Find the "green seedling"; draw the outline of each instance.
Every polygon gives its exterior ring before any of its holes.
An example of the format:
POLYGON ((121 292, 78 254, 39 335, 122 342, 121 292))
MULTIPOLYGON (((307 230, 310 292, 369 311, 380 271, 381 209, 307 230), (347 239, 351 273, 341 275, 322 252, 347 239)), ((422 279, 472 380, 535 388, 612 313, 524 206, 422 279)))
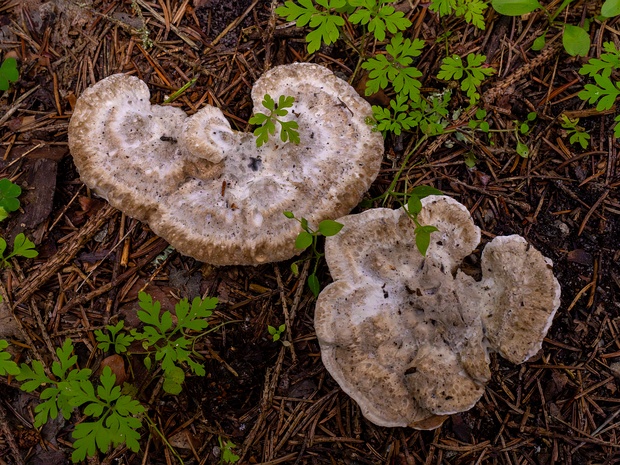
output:
POLYGON ((417 102, 411 101, 405 96, 400 94, 390 101, 390 109, 376 105, 372 107, 375 128, 383 133, 384 138, 389 131, 399 136, 403 130, 410 130, 417 127, 425 134, 432 136, 442 134, 448 123, 446 119, 449 114, 448 106, 451 96, 451 92, 447 91, 441 94, 433 94, 427 98, 423 97, 417 102))
POLYGON ((468 123, 469 128, 473 130, 478 130, 485 133, 489 133, 490 129, 489 123, 485 121, 487 115, 487 111, 483 109, 478 109, 475 114, 473 119, 471 119, 468 123))
POLYGON ((432 187, 426 186, 416 186, 405 196, 406 202, 403 207, 409 217, 415 223, 415 230, 414 230, 416 246, 421 255, 426 256, 426 253, 430 244, 430 237, 432 233, 439 230, 435 226, 429 225, 423 225, 419 223, 418 216, 422 209, 421 199, 431 195, 442 195, 442 192, 432 187))
POLYGON ((517 143, 515 149, 518 155, 524 158, 529 158, 530 150, 527 144, 523 141, 521 137, 529 134, 531 130, 531 125, 537 117, 537 112, 529 112, 524 122, 514 121, 514 128, 510 131, 514 131, 514 135, 517 143))
MULTIPOLYGON (((142 310, 137 313, 138 318, 145 324, 142 331, 132 331, 131 335, 137 340, 141 340, 143 348, 148 351, 145 360, 146 367, 150 370, 152 366, 151 352, 154 352, 154 359, 162 365, 164 383, 163 387, 164 391, 170 394, 176 395, 180 393, 185 379, 185 372, 182 364, 186 364, 196 375, 202 376, 206 374, 204 366, 194 360, 201 357, 194 349, 195 340, 202 336, 209 325, 206 319, 210 317, 218 302, 217 298, 194 298, 190 306, 188 299, 183 299, 176 304, 175 309, 177 322, 174 326, 171 311, 161 312, 161 304, 146 293, 139 292, 139 305, 142 310)), ((103 345, 113 343, 111 337, 109 342, 104 340, 103 345)))
POLYGON ((281 130, 280 135, 280 139, 284 142, 290 141, 296 144, 300 144, 299 133, 297 132, 298 124, 296 121, 288 121, 280 119, 290 112, 285 108, 291 108, 295 100, 293 96, 280 96, 277 104, 269 94, 265 94, 262 104, 269 111, 269 115, 262 113, 256 113, 250 118, 249 123, 258 126, 254 131, 254 135, 257 136, 256 145, 260 147, 268 141, 270 135, 274 135, 276 131, 276 123, 279 123, 281 130))
POLYGON ((412 24, 410 20, 404 17, 404 13, 395 10, 390 4, 396 0, 348 0, 349 5, 358 9, 348 17, 350 23, 357 24, 367 25, 369 32, 373 33, 376 40, 381 41, 385 40, 386 34, 386 30, 393 34, 403 31, 409 28, 412 24))
POLYGON ((17 82, 19 79, 19 72, 17 66, 17 59, 10 57, 5 59, 0 66, 0 91, 8 91, 11 82, 17 82))
POLYGON ((339 28, 345 24, 344 18, 335 11, 347 7, 347 0, 315 0, 315 3, 323 8, 319 9, 314 5, 312 0, 299 0, 298 3, 290 0, 287 0, 284 5, 275 9, 276 14, 285 17, 287 21, 296 21, 297 27, 303 27, 309 25, 313 30, 305 36, 308 44, 308 52, 313 53, 319 49, 322 43, 328 45, 334 43, 340 36, 340 32, 339 28))
POLYGON ((482 0, 432 0, 430 4, 429 9, 439 14, 440 17, 444 17, 453 14, 458 17, 464 18, 467 23, 469 23, 482 30, 485 30, 484 12, 488 6, 486 1, 482 0))
POLYGON ((466 56, 467 65, 458 55, 445 58, 437 76, 437 79, 461 81, 461 90, 465 91, 470 100, 470 104, 475 105, 480 97, 476 89, 481 85, 485 78, 490 76, 495 73, 495 69, 483 66, 487 56, 471 53, 466 56))
POLYGON ((0 237, 0 267, 8 268, 11 266, 8 260, 13 257, 35 258, 39 254, 35 249, 35 244, 25 237, 24 233, 19 233, 14 239, 12 252, 6 256, 4 254, 7 247, 6 241, 0 237))
POLYGON ((402 34, 397 33, 386 47, 387 55, 380 54, 362 63, 362 67, 370 72, 365 93, 367 95, 371 95, 391 85, 397 94, 407 97, 413 101, 419 101, 421 84, 418 79, 423 75, 418 69, 412 66, 413 58, 419 56, 424 46, 424 41, 417 39, 412 40, 403 38, 402 34))
POLYGON ((218 436, 218 440, 219 446, 221 452, 220 459, 220 464, 230 464, 238 462, 240 458, 238 455, 234 454, 233 449, 237 447, 233 442, 229 440, 223 441, 221 437, 218 436))
MULTIPOLYGON (((554 25, 562 28, 562 41, 565 51, 572 56, 586 56, 589 51, 591 42, 588 30, 589 19, 584 20, 584 27, 554 21, 574 0, 563 0, 559 7, 552 13, 546 10, 549 25, 554 25)), ((532 12, 540 8, 545 8, 536 0, 492 0, 492 6, 498 13, 510 16, 521 16, 532 12)), ((542 35, 535 39, 532 45, 532 50, 538 51, 542 49, 546 43, 547 28, 542 35)), ((607 0, 603 6, 603 10, 612 13, 614 9, 613 4, 618 4, 618 0, 607 0)), ((611 16, 619 15, 619 10, 611 16)), ((601 15, 605 16, 604 11, 601 15)))
MULTIPOLYGON (((620 69, 620 52, 613 42, 606 42, 603 46, 605 53, 601 54, 600 59, 591 59, 580 68, 580 74, 589 76, 594 79, 595 84, 586 84, 583 90, 578 94, 579 98, 591 104, 596 103, 596 108, 599 112, 611 109, 615 104, 617 99, 620 95, 620 82, 611 80, 613 71, 620 69)), ((620 115, 615 116, 614 136, 620 139, 620 115)))
POLYGON ((587 148, 589 144, 590 136, 582 126, 578 126, 579 118, 572 119, 564 114, 560 115, 562 129, 563 128, 566 132, 566 133, 570 138, 569 140, 571 144, 579 144, 583 150, 587 148))
POLYGON ((134 336, 126 332, 122 331, 124 327, 124 321, 120 320, 115 326, 107 325, 106 328, 108 332, 107 334, 100 330, 96 330, 95 333, 96 339, 98 343, 98 348, 107 353, 112 347, 116 354, 121 354, 125 353, 131 344, 135 340, 134 336))
POLYGON ((40 394, 41 403, 35 407, 35 428, 44 425, 48 420, 57 418, 60 413, 67 421, 75 408, 82 407, 86 420, 76 425, 73 434, 75 440, 72 461, 77 462, 84 460, 88 456, 94 456, 98 451, 107 452, 112 447, 124 444, 134 452, 138 452, 140 435, 137 430, 143 425, 140 417, 145 411, 144 407, 136 400, 129 396, 121 393, 121 388, 115 385, 116 378, 109 367, 105 367, 99 378, 99 384, 96 388, 90 380, 92 370, 76 368, 77 356, 73 354, 74 347, 71 340, 67 338, 61 348, 57 348, 58 361, 54 361, 52 365, 53 378, 47 376, 41 362, 33 360, 30 365, 22 364, 16 376, 17 380, 23 382, 21 389, 27 392, 32 392, 43 386, 47 386, 40 394))
POLYGON ((0 375, 3 376, 12 375, 14 376, 20 373, 19 366, 15 362, 11 360, 12 357, 10 353, 5 350, 9 344, 6 340, 0 340, 0 375))
MULTIPOLYGON (((286 324, 281 324, 278 328, 268 325, 268 331, 271 336, 273 341, 276 342, 281 339, 281 335, 285 332, 286 328, 286 324)), ((285 342, 287 341, 282 341, 285 342)))
MULTIPOLYGON (((308 285, 314 296, 318 297, 320 290, 320 284, 316 274, 320 260, 325 254, 318 251, 318 239, 321 235, 327 237, 336 235, 342 228, 343 224, 337 222, 332 220, 324 220, 319 223, 318 229, 314 230, 309 226, 307 219, 303 218, 299 219, 290 211, 285 211, 284 214, 287 218, 296 220, 300 223, 302 230, 298 235, 295 242, 296 249, 304 250, 311 247, 314 260, 314 266, 313 271, 308 277, 308 285)), ((291 265, 291 269, 296 276, 299 272, 298 265, 299 262, 295 262, 291 265)))
POLYGON ((21 187, 15 184, 6 178, 0 179, 0 221, 1 221, 7 218, 9 213, 19 210, 20 202, 18 199, 22 192, 21 187))

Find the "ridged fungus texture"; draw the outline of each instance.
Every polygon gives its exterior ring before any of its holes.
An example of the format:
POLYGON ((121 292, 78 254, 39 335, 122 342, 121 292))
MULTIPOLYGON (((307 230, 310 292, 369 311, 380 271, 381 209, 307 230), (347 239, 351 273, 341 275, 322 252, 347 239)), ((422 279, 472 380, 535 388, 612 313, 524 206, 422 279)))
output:
POLYGON ((358 203, 378 174, 383 154, 383 138, 365 122, 372 114, 371 106, 349 85, 326 68, 315 64, 295 63, 274 68, 263 75, 252 88, 253 111, 269 114, 261 104, 266 93, 276 100, 282 95, 294 97, 295 101, 285 119, 295 119, 299 126, 300 145, 282 142, 277 134, 258 149, 254 134, 233 130, 220 109, 207 105, 191 116, 176 107, 151 105, 148 86, 136 77, 117 74, 104 79, 86 90, 78 99, 69 127, 69 146, 82 181, 112 205, 128 215, 148 223, 152 230, 184 254, 214 265, 254 265, 288 259, 299 253, 294 244, 300 224, 285 217, 282 212, 289 211, 315 225, 326 219, 335 219, 350 212, 358 203))
POLYGON ((326 239, 326 259, 334 281, 321 292, 316 305, 315 328, 325 366, 344 391, 358 403, 365 417, 379 426, 409 426, 419 429, 435 429, 451 414, 468 410, 479 400, 490 377, 489 352, 497 352, 513 363, 523 362, 538 352, 560 302, 560 287, 552 272, 552 263, 517 235, 497 237, 487 244, 481 258, 482 278, 479 282, 459 269, 464 258, 472 253, 480 242, 480 233, 466 208, 456 200, 443 196, 429 196, 422 200, 423 208, 418 217, 420 224, 436 226, 425 258, 416 248, 413 222, 404 210, 374 209, 338 219, 345 226, 337 235, 326 239))

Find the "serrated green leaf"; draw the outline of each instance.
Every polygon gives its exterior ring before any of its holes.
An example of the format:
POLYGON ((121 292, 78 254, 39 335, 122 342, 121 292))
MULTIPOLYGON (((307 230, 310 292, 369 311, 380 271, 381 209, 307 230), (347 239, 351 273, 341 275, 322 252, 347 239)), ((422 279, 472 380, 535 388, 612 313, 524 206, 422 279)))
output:
POLYGON ((519 16, 530 13, 543 6, 536 0, 491 0, 492 7, 499 13, 508 16, 519 16))
POLYGON ((341 223, 331 220, 324 220, 319 223, 319 231, 322 235, 327 237, 336 235, 340 231, 344 225, 341 223))
POLYGON ((306 231, 301 231, 298 235, 295 242, 295 247, 298 249, 304 250, 305 249, 312 245, 313 240, 313 236, 309 233, 306 231))
POLYGON ((262 113, 255 113, 248 121, 248 123, 254 125, 262 125, 269 117, 269 116, 262 113))
POLYGON ((0 208, 3 208, 7 212, 11 212, 15 211, 19 209, 20 203, 17 197, 22 194, 21 187, 13 183, 7 178, 2 178, 4 179, 0 179, 0 208))
POLYGON ((21 256, 25 258, 33 258, 38 256, 38 251, 34 250, 35 244, 27 238, 23 233, 19 233, 14 239, 13 250, 9 256, 9 257, 16 256, 21 256))
POLYGON ((74 449, 71 458, 74 463, 84 461, 87 456, 95 456, 97 449, 96 436, 101 426, 97 427, 100 423, 84 422, 76 425, 72 434, 72 435, 75 440, 73 444, 74 449))
POLYGON ((10 353, 5 351, 9 344, 6 340, 0 340, 0 375, 4 376, 9 375, 18 375, 20 372, 19 366, 13 361, 10 353))
POLYGON ((268 94, 265 94, 262 103, 265 108, 271 111, 274 111, 276 107, 274 99, 268 94))

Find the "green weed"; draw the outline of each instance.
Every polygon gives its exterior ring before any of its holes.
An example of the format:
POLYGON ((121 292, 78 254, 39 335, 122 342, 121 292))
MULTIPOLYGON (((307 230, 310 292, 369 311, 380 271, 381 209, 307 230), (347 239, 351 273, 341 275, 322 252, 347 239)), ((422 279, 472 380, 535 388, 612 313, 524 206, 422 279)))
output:
POLYGON ((283 142, 291 141, 296 144, 300 144, 299 133, 297 132, 298 124, 296 121, 287 121, 280 119, 288 114, 287 108, 293 107, 294 97, 290 96, 280 96, 277 104, 269 94, 265 94, 262 104, 270 112, 268 115, 263 113, 256 113, 250 118, 249 123, 253 125, 258 125, 253 134, 257 136, 256 145, 260 147, 269 140, 269 135, 274 135, 276 131, 276 123, 279 123, 281 129, 280 138, 283 142))

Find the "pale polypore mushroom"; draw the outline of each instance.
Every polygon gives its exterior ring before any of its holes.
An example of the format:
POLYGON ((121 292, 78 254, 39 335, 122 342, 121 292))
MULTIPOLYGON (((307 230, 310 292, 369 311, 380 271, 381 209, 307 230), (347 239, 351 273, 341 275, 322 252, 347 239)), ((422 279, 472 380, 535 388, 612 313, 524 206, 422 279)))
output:
POLYGON ((211 264, 253 265, 287 259, 299 252, 294 245, 300 226, 284 216, 283 211, 290 211, 314 224, 346 214, 355 206, 378 174, 383 153, 383 139, 365 121, 371 114, 371 107, 344 81, 322 66, 298 63, 273 68, 257 81, 252 90, 255 111, 270 114, 261 104, 266 93, 276 99, 282 95, 295 97, 295 101, 286 119, 297 119, 300 144, 284 143, 276 135, 258 149, 254 134, 234 131, 219 109, 207 105, 189 118, 182 110, 169 106, 150 105, 147 84, 134 77, 114 74, 86 90, 78 100, 69 127, 69 145, 82 181, 124 213, 148 223, 154 232, 164 238, 180 252, 211 264))
POLYGON ((326 240, 326 257, 334 282, 324 289, 316 303, 315 326, 325 366, 344 391, 358 403, 365 417, 380 426, 410 426, 420 429, 435 429, 451 414, 471 409, 483 394, 485 384, 490 378, 489 351, 496 351, 514 363, 522 363, 538 351, 559 305, 560 287, 552 272, 552 264, 519 236, 497 237, 486 246, 481 258, 482 280, 478 282, 458 269, 462 260, 476 248, 480 239, 480 232, 465 207, 449 197, 431 196, 422 200, 423 208, 418 218, 421 224, 436 226, 426 257, 421 256, 415 245, 414 224, 404 210, 376 209, 338 219, 345 225, 339 234, 326 240))

